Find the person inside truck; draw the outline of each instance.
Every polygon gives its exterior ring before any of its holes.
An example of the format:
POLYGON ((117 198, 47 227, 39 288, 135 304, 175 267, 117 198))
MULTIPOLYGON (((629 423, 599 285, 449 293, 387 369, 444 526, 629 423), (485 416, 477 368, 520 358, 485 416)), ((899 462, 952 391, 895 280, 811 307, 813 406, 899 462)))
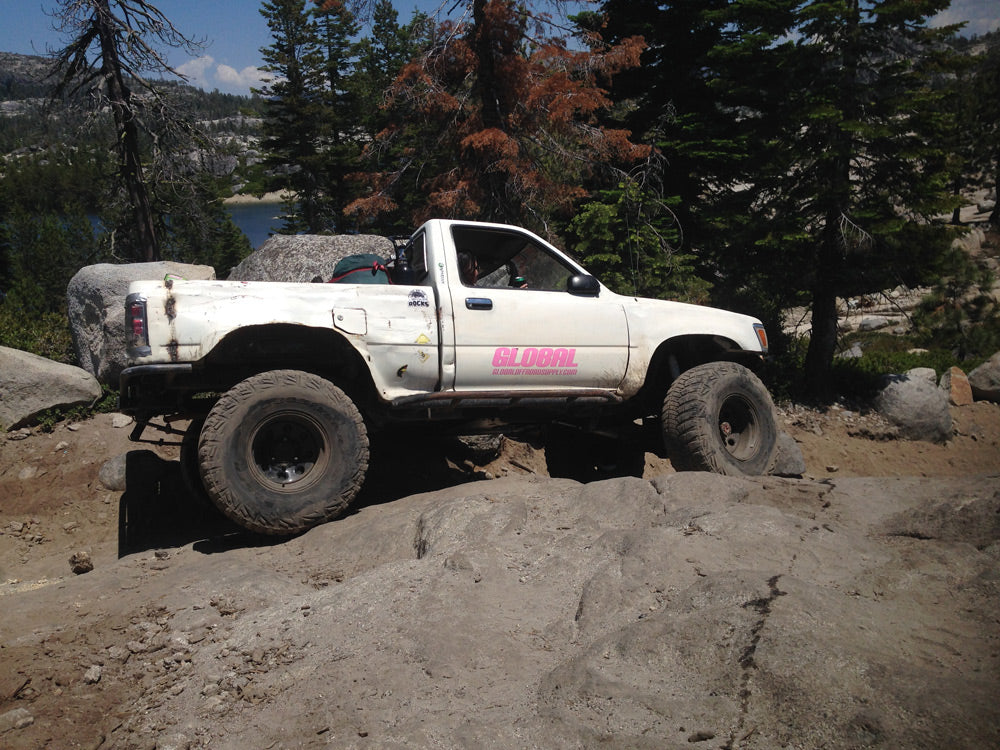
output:
POLYGON ((459 251, 457 255, 458 259, 460 274, 463 283, 468 286, 474 286, 479 277, 480 268, 477 258, 470 253, 465 251, 459 251))

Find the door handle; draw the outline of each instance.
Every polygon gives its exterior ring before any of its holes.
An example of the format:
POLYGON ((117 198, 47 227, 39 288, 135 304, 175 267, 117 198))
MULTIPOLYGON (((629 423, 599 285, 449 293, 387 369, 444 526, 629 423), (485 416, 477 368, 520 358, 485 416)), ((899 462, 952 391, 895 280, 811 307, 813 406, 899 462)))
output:
POLYGON ((492 310, 492 300, 488 298, 466 298, 465 302, 468 310, 492 310))

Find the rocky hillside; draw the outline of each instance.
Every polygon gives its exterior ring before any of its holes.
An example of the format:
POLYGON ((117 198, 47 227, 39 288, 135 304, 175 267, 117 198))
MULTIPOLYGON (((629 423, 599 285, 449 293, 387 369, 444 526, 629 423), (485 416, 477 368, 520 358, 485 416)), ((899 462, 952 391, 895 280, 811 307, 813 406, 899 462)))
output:
MULTIPOLYGON (((71 99, 58 108, 46 107, 53 83, 51 58, 0 52, 0 154, 8 156, 35 152, 46 149, 52 143, 73 143, 83 146, 95 135, 83 127, 85 107, 76 106, 71 99)), ((164 82, 158 84, 159 88, 174 100, 174 106, 214 140, 220 150, 232 157, 231 161, 220 161, 220 168, 232 171, 238 161, 244 168, 257 162, 256 146, 260 132, 261 120, 252 114, 261 108, 258 98, 204 91, 178 82, 164 82)))

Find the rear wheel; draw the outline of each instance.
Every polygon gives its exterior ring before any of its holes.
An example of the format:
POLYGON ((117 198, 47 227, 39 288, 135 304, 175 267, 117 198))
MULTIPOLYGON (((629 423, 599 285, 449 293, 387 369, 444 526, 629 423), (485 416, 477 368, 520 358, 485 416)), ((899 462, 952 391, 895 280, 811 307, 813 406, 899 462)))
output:
POLYGON ((204 486, 213 502, 231 519, 248 530, 266 534, 294 534, 342 515, 359 492, 368 467, 369 442, 364 420, 354 403, 342 390, 323 378, 302 371, 278 370, 259 374, 243 381, 222 396, 206 418, 199 441, 198 456, 204 486))
POLYGON ((732 362, 714 362, 695 367, 682 373, 671 386, 665 399, 662 414, 663 435, 669 459, 676 470, 710 471, 728 475, 760 475, 766 473, 773 463, 777 439, 777 429, 773 403, 767 389, 748 368, 732 362))

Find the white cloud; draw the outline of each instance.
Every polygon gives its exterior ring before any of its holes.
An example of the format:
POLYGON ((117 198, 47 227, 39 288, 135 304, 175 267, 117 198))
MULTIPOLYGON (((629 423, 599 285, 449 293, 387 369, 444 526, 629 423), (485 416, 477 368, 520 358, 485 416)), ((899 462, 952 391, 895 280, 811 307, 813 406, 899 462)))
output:
POLYGON ((223 63, 216 64, 215 59, 210 55, 204 55, 177 66, 176 70, 187 78, 190 84, 208 91, 215 89, 228 93, 248 95, 251 87, 259 87, 271 77, 254 66, 245 67, 240 70, 223 63))
POLYGON ((266 74, 253 66, 248 66, 238 71, 229 65, 221 64, 216 67, 215 78, 220 84, 220 89, 237 93, 249 93, 250 87, 260 87, 262 81, 266 80, 266 74))
POLYGON ((190 60, 176 67, 176 70, 187 78, 189 83, 200 88, 205 89, 209 87, 210 70, 214 63, 214 58, 208 54, 194 59, 190 60))

